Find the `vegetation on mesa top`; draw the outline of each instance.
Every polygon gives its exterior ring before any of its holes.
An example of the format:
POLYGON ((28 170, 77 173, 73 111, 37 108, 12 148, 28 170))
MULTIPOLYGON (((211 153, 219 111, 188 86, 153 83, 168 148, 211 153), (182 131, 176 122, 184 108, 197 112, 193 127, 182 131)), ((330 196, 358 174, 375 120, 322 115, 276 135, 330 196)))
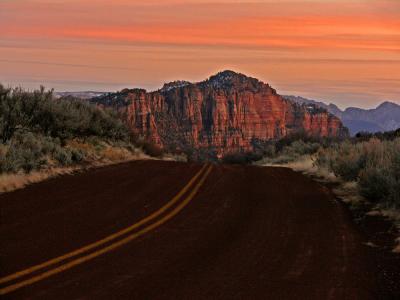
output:
POLYGON ((40 90, 29 92, 19 88, 6 88, 0 84, 0 172, 17 172, 22 169, 26 172, 46 166, 61 166, 84 162, 105 156, 111 160, 117 159, 136 151, 132 142, 136 142, 131 135, 129 130, 115 111, 107 109, 100 109, 83 101, 70 97, 56 99, 51 91, 46 91, 42 86, 40 90))

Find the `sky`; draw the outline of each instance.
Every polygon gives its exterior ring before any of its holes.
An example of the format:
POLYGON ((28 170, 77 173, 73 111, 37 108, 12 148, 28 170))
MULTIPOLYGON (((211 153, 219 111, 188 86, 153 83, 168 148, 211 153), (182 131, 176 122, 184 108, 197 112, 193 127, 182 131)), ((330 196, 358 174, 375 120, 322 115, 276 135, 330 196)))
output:
POLYGON ((400 0, 267 0, 263 1, 247 0, 145 0, 0 0, 0 83, 12 86, 18 85, 31 89, 44 85, 57 91, 114 91, 126 88, 141 87, 150 90, 158 89, 166 82, 177 80, 201 81, 222 70, 229 69, 257 78, 272 85, 281 94, 297 95, 335 103, 342 108, 353 106, 372 108, 384 101, 400 102, 400 0))

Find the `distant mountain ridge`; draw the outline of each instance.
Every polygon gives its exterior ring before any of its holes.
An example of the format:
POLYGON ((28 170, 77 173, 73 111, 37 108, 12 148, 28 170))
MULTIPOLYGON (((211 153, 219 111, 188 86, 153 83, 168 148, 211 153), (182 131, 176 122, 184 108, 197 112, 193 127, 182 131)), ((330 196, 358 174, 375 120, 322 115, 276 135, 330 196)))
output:
POLYGON ((341 119, 344 125, 349 128, 351 135, 354 135, 358 132, 364 131, 373 133, 383 131, 391 131, 400 128, 400 105, 387 101, 380 104, 374 109, 363 109, 354 107, 350 107, 342 110, 334 104, 327 104, 323 102, 309 99, 297 96, 285 96, 283 97, 293 102, 306 105, 311 104, 316 105, 325 109, 336 116, 341 119))
POLYGON ((78 98, 83 99, 89 99, 107 94, 108 92, 89 91, 82 91, 70 92, 64 91, 66 92, 55 92, 55 96, 58 97, 69 97, 69 96, 78 98))

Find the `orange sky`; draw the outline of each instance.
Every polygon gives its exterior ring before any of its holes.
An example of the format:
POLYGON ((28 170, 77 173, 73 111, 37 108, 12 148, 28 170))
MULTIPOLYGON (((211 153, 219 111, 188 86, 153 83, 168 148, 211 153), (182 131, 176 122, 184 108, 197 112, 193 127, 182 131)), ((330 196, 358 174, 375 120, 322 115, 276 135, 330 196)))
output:
POLYGON ((41 84, 60 90, 115 90, 127 87, 143 87, 151 90, 160 87, 164 82, 179 79, 199 81, 220 70, 231 69, 256 77, 271 84, 282 94, 294 94, 334 102, 343 107, 351 106, 372 107, 382 101, 389 100, 400 103, 400 0, 272 0, 260 1, 208 0, 162 0, 139 1, 131 0, 0 0, 0 82, 34 88, 41 84))

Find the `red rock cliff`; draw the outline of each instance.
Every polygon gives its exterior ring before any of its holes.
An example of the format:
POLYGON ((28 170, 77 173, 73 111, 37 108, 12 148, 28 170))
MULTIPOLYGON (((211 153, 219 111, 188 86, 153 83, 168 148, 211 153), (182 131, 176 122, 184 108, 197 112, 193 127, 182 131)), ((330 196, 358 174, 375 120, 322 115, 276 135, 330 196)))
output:
POLYGON ((256 79, 230 71, 224 71, 200 83, 193 83, 178 81, 167 84, 160 90, 153 92, 147 92, 141 89, 124 90, 117 94, 113 94, 95 100, 99 103, 116 106, 126 113, 128 123, 133 131, 148 138, 159 145, 170 150, 200 149, 207 149, 214 152, 219 156, 231 152, 252 150, 252 143, 254 139, 263 140, 278 139, 296 131, 304 131, 309 134, 325 137, 342 135, 347 132, 339 119, 323 110, 313 106, 301 106, 284 99, 273 89, 268 85, 256 79))

